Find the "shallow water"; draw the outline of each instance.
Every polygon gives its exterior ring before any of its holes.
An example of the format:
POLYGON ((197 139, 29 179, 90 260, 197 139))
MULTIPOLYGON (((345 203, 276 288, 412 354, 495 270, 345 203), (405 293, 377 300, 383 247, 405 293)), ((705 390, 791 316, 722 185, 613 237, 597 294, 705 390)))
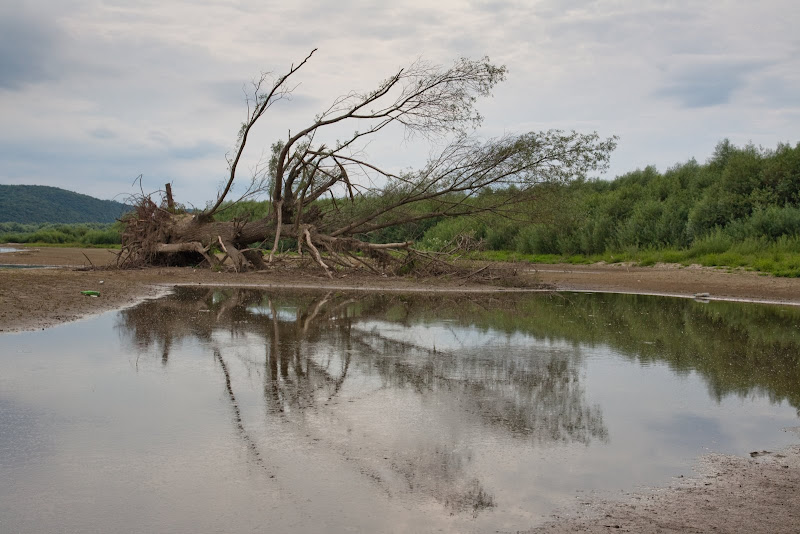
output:
POLYGON ((595 491, 606 497, 688 473, 693 460, 705 452, 745 453, 797 443, 797 435, 783 430, 800 425, 800 309, 736 303, 707 303, 635 295, 415 296, 331 293, 293 293, 183 288, 172 296, 116 313, 40 332, 0 335, 0 531, 205 532, 488 532, 525 530, 547 519, 557 507, 583 502, 595 491))

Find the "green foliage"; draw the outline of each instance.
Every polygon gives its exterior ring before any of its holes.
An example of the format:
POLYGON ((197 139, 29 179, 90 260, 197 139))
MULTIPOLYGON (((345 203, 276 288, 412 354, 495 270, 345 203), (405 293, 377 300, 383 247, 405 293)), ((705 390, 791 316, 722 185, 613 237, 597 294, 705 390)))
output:
POLYGON ((0 243, 20 243, 58 245, 99 246, 119 245, 121 241, 121 223, 117 222, 112 224, 91 223, 87 224, 38 224, 0 223, 0 243))
POLYGON ((439 217, 438 217, 391 226, 377 230, 361 237, 370 242, 377 243, 384 243, 414 241, 418 241, 425 235, 426 231, 436 225, 443 218, 439 217))
POLYGON ((555 226, 538 223, 523 227, 516 236, 515 241, 514 248, 518 251, 524 254, 558 254, 561 249, 559 245, 559 238, 555 226))
POLYGON ((439 250, 444 248, 454 240, 458 235, 467 235, 474 239, 480 239, 484 237, 486 233, 486 229, 483 223, 479 219, 468 217, 453 218, 445 219, 429 229, 425 234, 419 246, 432 250, 439 250))
POLYGON ((132 207, 115 201, 102 200, 54 187, 27 185, 0 185, 0 222, 15 222, 25 224, 58 223, 112 223, 132 207))
POLYGON ((724 231, 738 242, 748 238, 764 237, 770 240, 775 240, 783 236, 800 235, 800 206, 785 206, 781 207, 772 205, 767 207, 755 209, 750 216, 732 222, 724 231))
POLYGON ((234 203, 224 203, 218 211, 214 215, 214 219, 218 221, 229 221, 233 220, 248 221, 255 221, 266 217, 271 212, 271 205, 269 201, 258 201, 248 200, 234 203))
MULTIPOLYGON (((547 261, 633 261, 646 265, 663 262, 749 268, 786 276, 799 276, 800 242, 800 146, 779 145, 774 151, 749 146, 738 148, 724 139, 707 163, 700 165, 693 159, 660 173, 652 166, 628 173, 611 181, 579 180, 569 184, 547 185, 538 199, 522 207, 528 217, 512 217, 511 222, 497 218, 444 220, 426 232, 421 246, 433 248, 460 233, 470 233, 483 239, 491 251, 515 252, 520 259, 543 258, 547 261)), ((488 258, 494 254, 486 251, 480 257, 488 258)), ((514 193, 494 190, 493 195, 514 193)))

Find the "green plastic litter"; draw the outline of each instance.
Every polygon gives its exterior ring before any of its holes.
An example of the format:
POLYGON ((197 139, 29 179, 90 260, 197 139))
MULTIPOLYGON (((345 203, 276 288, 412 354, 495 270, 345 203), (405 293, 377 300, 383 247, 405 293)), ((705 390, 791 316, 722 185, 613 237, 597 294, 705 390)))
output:
POLYGON ((100 295, 100 291, 86 290, 85 291, 81 291, 82 294, 88 296, 92 296, 97 297, 100 295))

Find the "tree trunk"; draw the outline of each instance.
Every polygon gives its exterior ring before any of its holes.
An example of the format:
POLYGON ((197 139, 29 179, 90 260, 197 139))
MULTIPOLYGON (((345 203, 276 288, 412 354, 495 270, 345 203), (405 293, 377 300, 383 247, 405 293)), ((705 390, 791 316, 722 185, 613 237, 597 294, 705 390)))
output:
POLYGON ((171 184, 166 182, 165 186, 167 205, 169 212, 175 212, 175 206, 173 197, 172 192, 171 184))

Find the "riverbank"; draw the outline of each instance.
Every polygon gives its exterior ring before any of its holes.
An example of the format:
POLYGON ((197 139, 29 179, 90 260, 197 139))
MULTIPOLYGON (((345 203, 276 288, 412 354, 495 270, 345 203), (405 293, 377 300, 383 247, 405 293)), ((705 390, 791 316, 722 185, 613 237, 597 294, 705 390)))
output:
MULTIPOLYGON (((503 279, 484 284, 458 278, 416 278, 386 277, 354 272, 328 280, 318 268, 301 269, 295 261, 282 261, 266 272, 237 273, 185 268, 160 268, 137 270, 92 270, 91 267, 104 267, 114 263, 116 252, 105 249, 52 248, 48 247, 34 248, 25 247, 22 251, 0 254, 0 264, 52 266, 50 269, 2 269, 0 276, 0 332, 38 329, 130 305, 143 299, 159 296, 174 286, 183 284, 224 285, 245 285, 257 287, 310 287, 388 291, 514 291, 503 279), (87 298, 79 293, 83 290, 101 291, 100 298, 87 298)), ((639 267, 621 264, 569 265, 508 264, 494 266, 513 275, 517 283, 521 281, 529 288, 537 286, 558 291, 590 291, 650 294, 693 298, 699 295, 703 298, 800 305, 800 279, 772 277, 744 271, 729 272, 719 269, 670 265, 639 267)))
MULTIPOLYGON (((122 271, 89 269, 113 263, 114 252, 102 249, 30 248, 0 255, 0 264, 59 266, 46 269, 0 269, 0 331, 7 332, 41 329, 127 306, 165 294, 176 285, 229 285, 263 287, 332 287, 344 290, 490 292, 517 291, 496 281, 494 285, 453 278, 433 279, 391 278, 353 272, 330 280, 314 267, 303 271, 294 261, 282 261, 265 272, 243 273, 214 272, 206 269, 170 268, 122 271), (100 297, 82 296, 82 290, 100 291, 100 297)), ((611 501, 596 499, 559 513, 551 522, 529 532, 771 532, 797 532, 800 516, 800 445, 782 451, 758 452, 753 457, 707 456, 698 463, 696 477, 675 479, 667 488, 633 493, 611 501)), ((665 265, 644 268, 615 264, 590 266, 507 264, 499 266, 527 286, 563 290, 623 292, 740 300, 800 305, 800 281, 750 273, 665 265)))

